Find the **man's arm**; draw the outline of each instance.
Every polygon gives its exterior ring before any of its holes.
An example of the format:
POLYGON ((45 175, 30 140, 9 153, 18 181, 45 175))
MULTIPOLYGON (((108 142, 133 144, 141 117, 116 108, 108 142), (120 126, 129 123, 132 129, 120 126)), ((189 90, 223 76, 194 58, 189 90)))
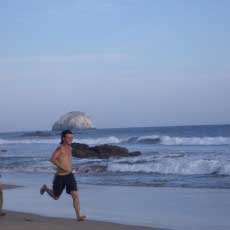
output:
POLYGON ((60 168, 63 169, 63 170, 68 172, 70 170, 61 165, 59 161, 58 162, 58 157, 59 157, 61 153, 61 149, 62 148, 58 147, 53 154, 50 160, 51 162, 51 163, 60 168))

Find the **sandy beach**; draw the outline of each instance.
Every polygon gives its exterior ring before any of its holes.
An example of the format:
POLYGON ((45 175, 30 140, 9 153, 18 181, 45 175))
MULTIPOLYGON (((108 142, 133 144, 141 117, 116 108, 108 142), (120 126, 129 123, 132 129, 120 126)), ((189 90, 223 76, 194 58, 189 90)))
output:
MULTIPOLYGON (((79 184, 82 212, 88 217, 88 221, 84 223, 85 225, 114 223, 113 226, 122 224, 124 226, 132 225, 131 229, 137 229, 133 226, 146 226, 138 229, 147 229, 144 227, 154 228, 182 230, 202 230, 206 229, 213 230, 224 230, 229 229, 229 222, 228 215, 230 208, 230 195, 228 189, 201 189, 179 188, 159 188, 143 187, 121 186, 100 186, 79 184)), ((65 193, 58 202, 53 200, 46 196, 41 196, 39 192, 39 186, 42 181, 49 182, 51 176, 47 175, 42 177, 38 175, 30 176, 27 174, 16 175, 5 174, 0 182, 7 184, 14 184, 22 186, 4 191, 4 210, 9 210, 8 216, 2 218, 0 226, 5 226, 11 227, 8 229, 14 229, 14 226, 19 226, 30 225, 34 225, 43 226, 38 221, 41 215, 44 221, 53 220, 51 223, 58 221, 58 228, 61 227, 60 220, 69 221, 78 227, 83 225, 75 221, 75 217, 71 199, 65 193), (33 222, 24 220, 25 216, 29 221, 35 213, 36 217, 33 222), (30 213, 24 214, 18 219, 16 213, 30 213), (19 224, 14 224, 17 220, 19 224)), ((64 224, 65 228, 71 226, 70 224, 64 224)), ((120 229, 130 229, 127 227, 120 229)), ((103 229, 111 229, 107 227, 103 229)), ((41 227, 40 229, 46 229, 41 227)))
MULTIPOLYGON (((164 230, 161 228, 155 228, 139 226, 129 225, 118 224, 100 221, 96 221, 88 220, 84 222, 78 222, 74 219, 62 218, 55 218, 42 216, 29 213, 25 213, 17 212, 7 211, 7 215, 0 218, 0 222, 1 230, 32 230, 30 229, 37 230, 41 229, 48 230, 50 229, 63 230, 63 229, 68 230, 76 229, 83 230, 89 230, 91 229, 98 230, 104 229, 111 230, 164 230)), ((13 189, 21 186, 3 184, 2 186, 4 190, 13 189)))
POLYGON ((57 218, 44 217, 27 213, 21 213, 8 211, 6 217, 0 218, 0 222, 1 230, 32 230, 30 229, 36 230, 41 229, 46 230, 52 229, 61 230, 65 229, 66 230, 71 230, 75 229, 84 230, 91 230, 89 229, 100 230, 102 229, 111 230, 161 230, 158 228, 153 228, 138 226, 125 225, 96 221, 92 221, 88 220, 84 222, 80 222, 80 223, 73 219, 57 218))

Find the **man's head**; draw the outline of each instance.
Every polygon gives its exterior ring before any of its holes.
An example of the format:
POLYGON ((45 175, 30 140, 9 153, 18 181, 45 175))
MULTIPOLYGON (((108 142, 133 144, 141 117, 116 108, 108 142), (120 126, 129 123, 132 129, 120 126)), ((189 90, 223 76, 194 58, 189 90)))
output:
POLYGON ((61 134, 61 140, 60 144, 64 144, 71 145, 73 140, 73 133, 69 130, 64 130, 61 134))

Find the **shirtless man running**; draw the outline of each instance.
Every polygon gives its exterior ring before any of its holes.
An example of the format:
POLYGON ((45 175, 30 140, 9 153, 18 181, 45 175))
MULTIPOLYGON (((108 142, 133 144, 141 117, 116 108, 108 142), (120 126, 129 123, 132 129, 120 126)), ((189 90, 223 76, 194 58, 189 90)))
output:
POLYGON ((66 189, 66 193, 71 195, 73 200, 73 204, 76 214, 77 220, 80 221, 84 221, 86 218, 86 216, 81 216, 80 213, 80 204, 77 185, 75 178, 72 172, 72 149, 71 145, 73 140, 73 135, 71 131, 70 130, 66 130, 62 132, 60 145, 53 154, 50 161, 56 166, 57 171, 54 177, 53 184, 53 188, 51 189, 48 188, 47 185, 43 185, 40 190, 40 194, 42 195, 46 192, 51 197, 56 200, 58 200, 64 189, 65 187, 66 189))

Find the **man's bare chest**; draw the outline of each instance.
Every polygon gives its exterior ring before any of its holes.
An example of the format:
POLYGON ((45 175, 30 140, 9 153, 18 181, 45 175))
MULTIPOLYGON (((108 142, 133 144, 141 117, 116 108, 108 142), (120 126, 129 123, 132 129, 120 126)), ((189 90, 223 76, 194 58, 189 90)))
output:
POLYGON ((72 153, 71 155, 70 151, 64 151, 66 152, 62 152, 59 157, 59 160, 64 161, 69 161, 67 160, 71 161, 72 159, 72 153))

